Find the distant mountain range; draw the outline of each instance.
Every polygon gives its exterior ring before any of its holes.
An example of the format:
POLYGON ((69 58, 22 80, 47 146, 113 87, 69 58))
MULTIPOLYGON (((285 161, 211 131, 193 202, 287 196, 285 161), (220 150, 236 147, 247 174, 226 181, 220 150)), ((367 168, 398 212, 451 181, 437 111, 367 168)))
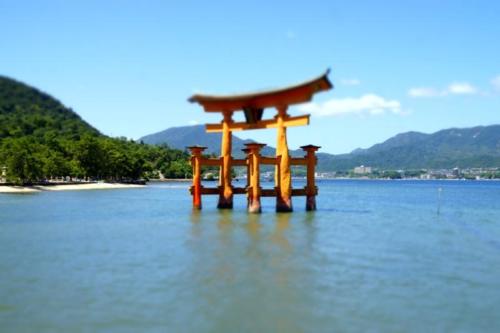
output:
MULTIPOLYGON (((160 132, 144 136, 138 140, 145 143, 158 145, 167 144, 169 147, 184 150, 187 146, 200 145, 207 147, 206 153, 220 155, 221 136, 222 137, 221 133, 206 133, 204 125, 194 125, 192 126, 172 127, 160 132)), ((252 140, 245 140, 233 135, 232 148, 232 156, 241 157, 245 155, 242 151, 246 143, 255 142, 252 140)), ((262 149, 263 155, 275 155, 275 148, 267 146, 262 149)), ((302 150, 294 152, 294 154, 302 155, 302 150)))
MULTIPOLYGON (((500 125, 491 125, 468 128, 454 128, 442 130, 431 134, 416 132, 409 132, 398 134, 381 143, 376 144, 367 149, 357 149, 347 154, 336 155, 325 153, 318 153, 318 171, 331 171, 348 170, 360 165, 365 165, 383 169, 410 169, 433 168, 500 167, 500 125)), ((142 137, 143 142, 151 144, 166 144, 173 148, 182 149, 190 145, 200 144, 208 147, 207 152, 219 155, 221 134, 206 133, 203 124, 194 126, 174 127, 163 131, 142 137)), ((241 149, 244 148, 244 144, 253 140, 243 140, 233 134, 233 155, 242 156, 241 149)), ((273 147, 266 147, 262 154, 267 155, 274 155, 275 151, 273 147)), ((292 151, 292 155, 303 155, 300 150, 292 151)))

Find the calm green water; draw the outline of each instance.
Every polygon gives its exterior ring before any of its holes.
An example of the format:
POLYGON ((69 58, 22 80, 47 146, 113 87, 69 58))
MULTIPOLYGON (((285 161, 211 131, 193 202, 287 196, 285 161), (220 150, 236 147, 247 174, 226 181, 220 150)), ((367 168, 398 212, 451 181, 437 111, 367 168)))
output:
POLYGON ((162 184, 140 189, 58 192, 23 195, 0 195, 0 332, 403 332, 454 331, 500 332, 500 182, 325 181, 320 183, 319 211, 311 213, 303 212, 303 198, 294 201, 296 213, 275 215, 273 199, 264 199, 264 213, 259 216, 246 214, 244 198, 239 196, 233 212, 215 210, 215 196, 204 200, 204 211, 194 214, 185 184, 162 184))

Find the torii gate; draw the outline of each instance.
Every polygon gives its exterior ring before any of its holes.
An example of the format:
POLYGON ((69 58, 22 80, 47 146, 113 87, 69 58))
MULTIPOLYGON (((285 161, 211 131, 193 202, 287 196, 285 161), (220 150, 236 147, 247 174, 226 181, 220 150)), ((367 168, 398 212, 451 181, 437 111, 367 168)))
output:
POLYGON ((301 147, 308 153, 304 159, 291 159, 289 153, 286 132, 286 127, 308 125, 310 115, 290 116, 286 113, 289 105, 304 103, 310 101, 315 93, 332 89, 333 85, 328 79, 329 69, 324 74, 311 80, 295 85, 278 89, 246 94, 222 96, 204 95, 195 94, 187 100, 198 103, 204 108, 205 112, 222 112, 223 120, 218 124, 206 124, 206 131, 210 133, 215 132, 222 132, 221 153, 220 160, 202 158, 201 154, 205 147, 189 147, 193 156, 193 185, 192 190, 194 207, 201 210, 201 194, 219 194, 218 208, 233 208, 233 194, 247 193, 249 197, 249 212, 260 212, 260 201, 261 191, 258 180, 259 164, 275 164, 275 188, 274 193, 263 193, 277 195, 276 211, 281 212, 292 211, 292 195, 305 195, 300 191, 292 191, 290 165, 308 165, 307 185, 304 192, 307 197, 306 209, 311 210, 316 208, 315 199, 317 191, 314 181, 314 168, 316 161, 314 152, 320 147, 311 145, 301 147), (247 158, 243 160, 233 159, 231 155, 232 145, 232 132, 241 130, 277 128, 276 158, 260 158, 259 152, 263 145, 255 144, 246 145, 247 158), (220 186, 217 192, 202 188, 200 182, 200 169, 201 165, 219 165, 221 169, 219 182, 220 186), (231 167, 237 165, 247 165, 249 172, 248 176, 249 186, 243 191, 234 189, 231 183, 231 167), (264 109, 273 107, 277 110, 276 117, 263 120, 264 109), (234 122, 232 116, 235 111, 244 111, 245 122, 234 122))

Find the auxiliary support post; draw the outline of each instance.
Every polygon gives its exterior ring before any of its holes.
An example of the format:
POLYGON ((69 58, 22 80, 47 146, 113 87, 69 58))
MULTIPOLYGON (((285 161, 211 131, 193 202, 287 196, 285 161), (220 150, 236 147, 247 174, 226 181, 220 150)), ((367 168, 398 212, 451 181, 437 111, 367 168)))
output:
POLYGON ((249 185, 247 189, 248 205, 248 213, 261 213, 261 198, 260 175, 260 152, 261 148, 265 146, 265 144, 253 143, 245 144, 249 152, 247 160, 249 173, 248 173, 247 177, 249 180, 249 185))
POLYGON ((188 147, 192 155, 191 159, 191 163, 193 172, 193 180, 191 188, 191 192, 193 197, 193 208, 198 210, 202 210, 202 199, 201 172, 201 165, 202 153, 207 147, 196 146, 188 147))
POLYGON ((300 146, 306 153, 305 158, 307 162, 306 166, 307 168, 306 198, 306 211, 311 211, 316 210, 316 196, 318 192, 317 188, 315 184, 315 167, 317 163, 317 159, 315 153, 320 147, 313 145, 300 146))

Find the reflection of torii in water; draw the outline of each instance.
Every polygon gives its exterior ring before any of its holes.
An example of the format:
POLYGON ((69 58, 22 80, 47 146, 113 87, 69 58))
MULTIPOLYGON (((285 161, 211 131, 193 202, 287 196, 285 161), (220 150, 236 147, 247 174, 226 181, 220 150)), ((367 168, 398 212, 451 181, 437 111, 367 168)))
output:
POLYGON ((291 158, 288 149, 286 133, 286 127, 309 125, 309 115, 304 115, 292 117, 287 114, 288 105, 304 103, 310 101, 315 93, 331 89, 333 86, 328 79, 329 70, 322 75, 314 79, 295 85, 283 88, 247 94, 222 96, 204 95, 193 95, 188 101, 198 103, 204 108, 205 112, 222 112, 223 120, 218 124, 206 124, 207 132, 222 132, 221 154, 220 159, 216 160, 205 159, 200 156, 205 147, 190 147, 193 155, 193 203, 196 208, 201 208, 201 194, 219 194, 218 208, 233 208, 233 194, 248 193, 249 212, 260 212, 260 196, 277 196, 276 211, 292 211, 292 204, 291 197, 295 195, 307 195, 306 209, 314 210, 316 206, 315 201, 317 191, 314 181, 315 152, 319 147, 310 145, 301 147, 308 153, 304 158, 291 158), (248 157, 244 160, 233 159, 231 155, 232 143, 232 131, 277 128, 277 136, 276 157, 272 159, 259 156, 263 145, 247 144, 247 150, 248 157), (220 166, 220 189, 205 189, 200 186, 200 169, 201 165, 215 165, 220 166), (259 180, 259 164, 275 164, 275 189, 270 191, 261 190, 259 180), (290 165, 304 165, 308 166, 307 185, 304 190, 292 190, 290 165), (231 167, 237 165, 246 165, 249 170, 248 178, 250 182, 246 189, 234 189, 231 184, 231 167), (278 111, 275 117, 263 120, 264 109, 272 107, 278 111), (235 111, 244 111, 245 122, 234 122, 232 116, 235 111))

